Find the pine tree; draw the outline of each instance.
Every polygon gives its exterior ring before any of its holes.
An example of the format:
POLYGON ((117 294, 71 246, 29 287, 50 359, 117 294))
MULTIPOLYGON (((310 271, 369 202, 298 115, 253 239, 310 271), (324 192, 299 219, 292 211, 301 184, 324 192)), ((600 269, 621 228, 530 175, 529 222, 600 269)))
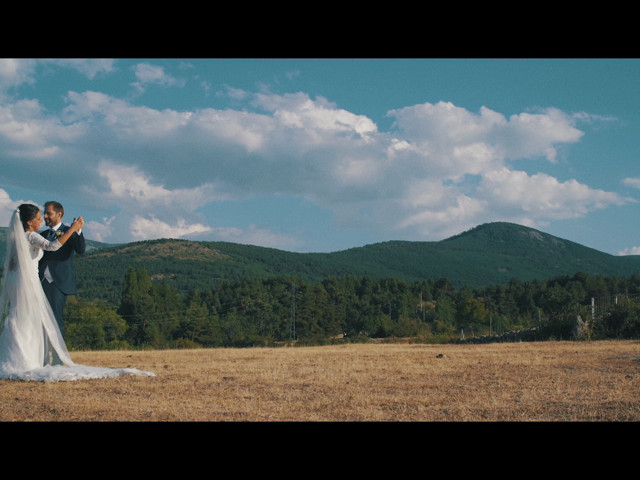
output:
POLYGON ((121 304, 118 312, 126 321, 129 328, 126 334, 127 340, 133 345, 159 347, 163 346, 163 340, 160 334, 157 321, 154 317, 157 310, 151 294, 151 280, 145 268, 143 267, 136 272, 133 268, 129 268, 124 280, 121 304))

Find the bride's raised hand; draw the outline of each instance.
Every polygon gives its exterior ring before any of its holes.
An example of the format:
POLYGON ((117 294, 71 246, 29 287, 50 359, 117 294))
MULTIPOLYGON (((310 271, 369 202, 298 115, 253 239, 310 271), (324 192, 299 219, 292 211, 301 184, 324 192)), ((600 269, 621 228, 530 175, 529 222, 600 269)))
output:
POLYGON ((61 235, 58 239, 59 242, 62 246, 70 238, 72 234, 79 231, 84 225, 84 221, 82 217, 74 218, 74 219, 69 229, 61 235))
POLYGON ((78 231, 83 227, 84 223, 83 217, 76 217, 78 218, 74 218, 73 222, 71 226, 71 227, 74 231, 78 231))

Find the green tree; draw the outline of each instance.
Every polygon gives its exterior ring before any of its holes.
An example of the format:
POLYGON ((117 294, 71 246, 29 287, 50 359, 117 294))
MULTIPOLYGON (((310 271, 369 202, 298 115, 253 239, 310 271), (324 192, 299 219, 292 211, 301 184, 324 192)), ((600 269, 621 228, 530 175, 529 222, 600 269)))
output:
POLYGON ((219 324, 210 313, 208 308, 202 297, 201 291, 196 290, 187 301, 187 308, 180 320, 176 335, 178 343, 182 340, 188 340, 192 344, 207 347, 218 346, 220 341, 220 333, 219 324))
POLYGON ((132 345, 159 348, 166 346, 158 327, 157 314, 154 301, 151 292, 151 280, 145 268, 143 267, 136 272, 133 268, 129 268, 123 283, 122 299, 118 312, 127 321, 128 329, 125 337, 132 345))
POLYGON ((154 314, 151 319, 157 327, 159 336, 165 346, 175 339, 175 333, 184 314, 185 307, 178 291, 174 287, 161 283, 153 283, 150 292, 154 314))
POLYGON ((124 335, 127 329, 126 321, 104 300, 84 300, 73 296, 68 299, 65 309, 65 319, 66 323, 65 334, 65 341, 69 350, 94 350, 127 348, 128 344, 124 340, 124 335))
POLYGON ((468 298, 457 308, 457 316, 458 326, 466 329, 469 328, 478 333, 482 332, 488 325, 489 313, 482 300, 475 298, 468 298))
POLYGON ((631 301, 623 299, 601 318, 596 321, 593 327, 596 338, 630 339, 636 339, 640 338, 640 304, 636 301, 631 301))
POLYGON ((561 278, 548 283, 546 289, 542 290, 540 298, 540 306, 544 314, 541 318, 541 329, 547 336, 561 338, 569 338, 577 316, 586 314, 587 308, 582 302, 584 298, 585 292, 576 282, 563 285, 561 278))
POLYGON ((445 333, 449 334, 455 332, 455 326, 456 306, 454 300, 448 296, 444 295, 439 297, 436 304, 434 320, 434 332, 439 333, 445 333))

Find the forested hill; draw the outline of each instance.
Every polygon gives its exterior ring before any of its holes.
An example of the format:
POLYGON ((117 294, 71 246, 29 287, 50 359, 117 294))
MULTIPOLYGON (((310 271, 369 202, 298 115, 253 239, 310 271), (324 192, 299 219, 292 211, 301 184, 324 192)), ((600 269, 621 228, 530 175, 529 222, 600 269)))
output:
POLYGON ((376 244, 331 254, 332 260, 377 270, 379 275, 401 278, 409 280, 449 278, 455 285, 483 286, 507 283, 513 278, 523 281, 552 278, 561 275, 572 275, 578 272, 627 277, 640 272, 640 256, 615 256, 523 226, 509 223, 488 223, 440 242, 407 242, 395 241, 376 244))
MULTIPOLYGON (((348 275, 394 278, 409 281, 447 278, 455 285, 483 286, 504 284, 513 278, 523 281, 539 280, 582 272, 597 275, 628 277, 640 273, 640 256, 614 256, 523 226, 507 223, 488 223, 444 240, 436 242, 391 241, 330 253, 295 253, 269 248, 221 242, 198 242, 168 239, 138 242, 114 246, 89 241, 91 251, 75 260, 80 295, 91 298, 101 296, 112 301, 119 298, 123 278, 129 267, 144 267, 153 279, 162 280, 183 291, 198 288, 209 288, 224 280, 286 276, 300 277, 310 281, 317 281, 331 276, 348 275)), ((4 227, 0 232, 0 251, 4 258, 4 227)))

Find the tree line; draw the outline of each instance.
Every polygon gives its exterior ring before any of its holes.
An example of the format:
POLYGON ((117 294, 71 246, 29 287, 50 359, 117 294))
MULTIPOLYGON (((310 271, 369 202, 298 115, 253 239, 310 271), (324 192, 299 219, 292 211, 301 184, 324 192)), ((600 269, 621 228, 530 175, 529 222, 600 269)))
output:
POLYGON ((640 294, 640 275, 622 278, 582 273, 545 280, 524 282, 513 278, 508 284, 474 288, 465 286, 457 288, 447 278, 411 282, 390 278, 382 279, 360 276, 337 276, 314 282, 290 275, 271 278, 249 278, 185 292, 160 281, 153 281, 144 268, 130 268, 124 277, 120 302, 117 306, 103 299, 70 298, 65 312, 66 324, 65 338, 70 349, 89 349, 243 347, 286 344, 320 344, 341 341, 365 341, 372 338, 412 337, 419 341, 436 343, 453 341, 462 336, 498 335, 510 331, 537 328, 539 339, 569 339, 577 316, 589 322, 589 338, 640 338, 640 306, 635 302, 619 302, 603 315, 592 319, 591 299, 623 294, 628 299, 640 294))

